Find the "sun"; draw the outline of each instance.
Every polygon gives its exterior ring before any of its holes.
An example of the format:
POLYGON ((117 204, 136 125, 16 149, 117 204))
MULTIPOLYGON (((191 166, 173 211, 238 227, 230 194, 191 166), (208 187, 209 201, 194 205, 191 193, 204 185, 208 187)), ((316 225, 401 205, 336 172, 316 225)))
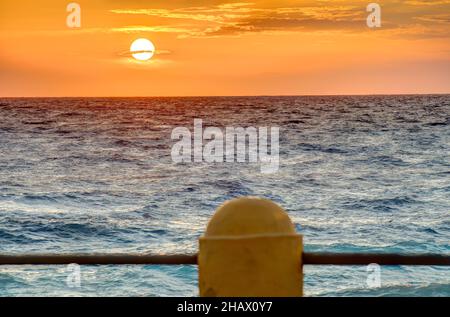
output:
POLYGON ((145 61, 150 60, 153 56, 155 52, 155 47, 153 43, 147 39, 141 38, 136 40, 131 44, 130 51, 133 57, 134 58, 139 61, 145 61))

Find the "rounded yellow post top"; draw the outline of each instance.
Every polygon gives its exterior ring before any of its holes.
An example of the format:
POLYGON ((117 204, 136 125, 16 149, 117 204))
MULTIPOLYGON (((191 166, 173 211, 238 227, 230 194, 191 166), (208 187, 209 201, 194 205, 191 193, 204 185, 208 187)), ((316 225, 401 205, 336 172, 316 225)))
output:
POLYGON ((290 235, 296 233, 295 228, 287 213, 281 207, 270 200, 256 197, 244 197, 228 201, 219 207, 209 223, 205 234, 205 238, 210 237, 216 237, 258 235, 285 234, 290 235))

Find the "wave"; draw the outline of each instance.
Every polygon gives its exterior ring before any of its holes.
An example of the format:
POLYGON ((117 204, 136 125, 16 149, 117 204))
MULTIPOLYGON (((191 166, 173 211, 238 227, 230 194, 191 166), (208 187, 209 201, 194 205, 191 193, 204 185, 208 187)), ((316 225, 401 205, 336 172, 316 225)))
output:
POLYGON ((351 297, 355 296, 364 297, 370 296, 381 297, 448 297, 450 293, 450 284, 430 283, 431 284, 415 285, 393 285, 383 286, 379 288, 353 288, 340 290, 333 292, 329 292, 321 293, 320 296, 326 296, 351 297))
POLYGON ((441 126, 446 126, 450 124, 450 119, 448 119, 445 121, 433 122, 425 124, 423 125, 426 126, 432 127, 441 126))
POLYGON ((327 153, 336 154, 347 154, 348 152, 349 151, 336 147, 325 146, 318 144, 301 143, 297 145, 298 148, 304 151, 314 151, 327 153))
POLYGON ((366 253, 394 253, 405 254, 427 252, 438 254, 448 252, 448 246, 444 244, 428 245, 415 241, 403 241, 401 242, 394 243, 374 244, 370 245, 366 242, 361 242, 361 244, 349 243, 337 243, 331 242, 327 244, 323 243, 311 243, 305 244, 305 250, 308 252, 321 252, 366 253))

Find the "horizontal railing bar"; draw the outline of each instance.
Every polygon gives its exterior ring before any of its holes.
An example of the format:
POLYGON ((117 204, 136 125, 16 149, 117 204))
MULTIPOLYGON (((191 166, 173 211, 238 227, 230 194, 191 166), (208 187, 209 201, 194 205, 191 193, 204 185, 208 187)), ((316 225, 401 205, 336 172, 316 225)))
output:
POLYGON ((36 255, 0 255, 0 265, 59 265, 75 263, 82 265, 165 265, 197 265, 197 255, 159 255, 107 254, 92 254, 86 255, 82 254, 36 255))
POLYGON ((450 255, 428 254, 397 254, 375 253, 303 253, 303 264, 320 265, 367 265, 373 263, 381 265, 417 265, 440 266, 446 266, 450 265, 450 255))
MULTIPOLYGON (((193 254, 189 255, 162 255, 128 254, 29 254, 27 255, 0 255, 0 265, 62 265, 74 263, 82 265, 197 265, 197 255, 193 254)), ((422 265, 445 266, 450 265, 450 255, 420 254, 411 254, 407 255, 378 253, 317 253, 305 252, 303 255, 303 264, 308 265, 366 265, 372 263, 376 263, 380 265, 422 265)))

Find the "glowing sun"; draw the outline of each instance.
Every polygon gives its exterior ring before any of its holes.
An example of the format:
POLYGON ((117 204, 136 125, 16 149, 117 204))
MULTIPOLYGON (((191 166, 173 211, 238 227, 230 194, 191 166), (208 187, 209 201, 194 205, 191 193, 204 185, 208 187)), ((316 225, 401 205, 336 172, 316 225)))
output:
POLYGON ((153 43, 147 39, 141 38, 136 40, 131 44, 130 51, 133 57, 137 60, 141 61, 145 61, 150 60, 153 56, 155 52, 155 47, 153 43))

